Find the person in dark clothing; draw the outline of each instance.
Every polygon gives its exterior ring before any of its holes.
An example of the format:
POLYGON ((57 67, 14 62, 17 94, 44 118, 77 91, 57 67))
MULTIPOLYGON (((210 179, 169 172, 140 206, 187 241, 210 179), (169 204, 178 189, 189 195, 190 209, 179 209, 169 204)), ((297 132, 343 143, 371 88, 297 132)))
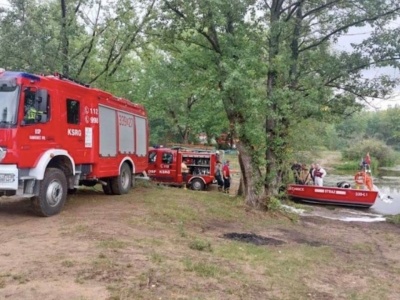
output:
POLYGON ((315 168, 315 164, 313 163, 312 163, 310 168, 309 171, 309 175, 312 181, 311 183, 314 185, 314 177, 313 172, 315 168))
POLYGON ((293 172, 294 177, 296 185, 297 184, 301 184, 300 179, 300 173, 302 168, 301 164, 300 164, 296 162, 291 166, 291 169, 293 172))
POLYGON ((218 187, 218 191, 223 191, 224 182, 223 178, 222 163, 219 161, 217 161, 215 173, 215 178, 217 181, 218 187))

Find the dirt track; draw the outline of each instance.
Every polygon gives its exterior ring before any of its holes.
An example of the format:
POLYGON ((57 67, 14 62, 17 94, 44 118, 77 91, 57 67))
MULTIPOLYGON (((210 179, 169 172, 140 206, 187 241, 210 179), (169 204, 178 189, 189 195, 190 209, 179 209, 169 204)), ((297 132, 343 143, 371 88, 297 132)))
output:
MULTIPOLYGON (((0 299, 211 299, 267 299, 271 294, 274 299, 288 299, 292 286, 298 284, 303 287, 301 291, 293 290, 303 299, 345 299, 352 293, 370 294, 372 289, 382 289, 382 284, 393 282, 392 286, 385 286, 382 299, 398 299, 400 288, 394 275, 400 268, 400 227, 385 223, 365 224, 351 224, 315 218, 304 218, 297 224, 268 220, 263 214, 246 210, 242 207, 232 206, 232 197, 216 194, 216 200, 227 207, 232 207, 232 212, 221 210, 221 220, 206 214, 198 219, 187 210, 192 208, 199 214, 206 212, 210 200, 199 201, 198 197, 210 197, 206 193, 163 188, 152 190, 141 189, 132 191, 129 195, 114 197, 95 190, 81 191, 71 197, 61 214, 50 218, 42 218, 32 215, 27 201, 7 203, 0 201, 0 299), (234 232, 249 232, 280 241, 277 245, 265 246, 263 254, 276 253, 279 262, 281 252, 294 253, 310 265, 310 259, 315 259, 316 266, 307 267, 305 275, 299 271, 300 283, 296 277, 282 281, 262 272, 262 268, 271 269, 273 261, 266 260, 251 262, 251 255, 242 259, 227 259, 223 254, 234 246, 234 253, 247 249, 220 238, 225 234, 234 232), (215 252, 196 252, 187 245, 197 239, 209 240, 215 252), (143 202, 142 196, 156 197, 152 193, 160 193, 165 201, 143 202), (195 270, 196 262, 208 262, 207 268, 218 266, 214 274, 208 269, 195 270), (315 258, 308 257, 309 246, 319 253, 315 258), (335 260, 318 260, 318 255, 326 256, 325 252, 335 260), (180 197, 173 208, 169 197, 180 197)), ((283 272, 278 263, 276 272, 283 272)))

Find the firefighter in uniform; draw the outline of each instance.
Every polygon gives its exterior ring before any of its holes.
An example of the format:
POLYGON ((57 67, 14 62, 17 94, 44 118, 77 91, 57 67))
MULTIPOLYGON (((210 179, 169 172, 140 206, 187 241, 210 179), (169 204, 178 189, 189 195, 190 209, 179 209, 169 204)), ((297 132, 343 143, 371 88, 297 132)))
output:
POLYGON ((34 107, 34 94, 27 94, 25 98, 25 113, 24 120, 28 123, 35 123, 37 120, 37 116, 41 114, 42 112, 38 110, 34 107))
POLYGON ((187 189, 187 180, 189 173, 189 169, 187 165, 187 160, 183 160, 181 164, 181 167, 182 177, 184 185, 184 189, 187 189))

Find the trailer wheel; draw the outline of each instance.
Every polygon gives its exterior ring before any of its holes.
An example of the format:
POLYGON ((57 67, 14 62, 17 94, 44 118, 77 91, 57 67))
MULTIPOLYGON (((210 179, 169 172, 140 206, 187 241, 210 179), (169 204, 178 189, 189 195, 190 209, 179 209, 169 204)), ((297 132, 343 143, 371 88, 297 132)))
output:
POLYGON ((43 181, 41 182, 38 196, 32 199, 33 209, 38 215, 46 217, 54 215, 59 213, 63 207, 66 201, 67 195, 67 181, 64 173, 60 169, 54 168, 48 168, 45 172, 43 181))
POLYGON ((108 184, 106 185, 102 185, 103 192, 107 195, 112 195, 113 193, 111 185, 111 181, 112 180, 108 179, 104 181, 108 184))
POLYGON ((113 193, 117 195, 126 194, 128 193, 132 185, 132 173, 130 168, 128 164, 127 163, 123 163, 121 167, 120 174, 119 176, 111 178, 111 186, 113 193))
POLYGON ((191 189, 194 190, 203 190, 205 186, 203 181, 201 179, 197 178, 195 179, 193 179, 190 184, 191 184, 191 189))

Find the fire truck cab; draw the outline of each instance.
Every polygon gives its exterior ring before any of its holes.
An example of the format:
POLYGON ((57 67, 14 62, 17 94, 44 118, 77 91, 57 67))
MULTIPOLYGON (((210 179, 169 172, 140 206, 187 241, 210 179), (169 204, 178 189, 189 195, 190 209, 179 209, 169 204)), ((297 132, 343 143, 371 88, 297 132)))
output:
POLYGON ((194 190, 205 190, 214 180, 215 168, 217 160, 217 154, 212 151, 174 148, 157 148, 151 147, 148 152, 149 164, 147 171, 148 176, 153 181, 170 185, 183 186, 185 184, 194 190), (181 165, 186 159, 189 170, 189 174, 185 183, 182 174, 181 165))
POLYGON ((80 185, 91 186, 101 183, 104 193, 118 195, 128 193, 133 183, 135 174, 142 174, 147 168, 148 132, 147 114, 144 108, 125 99, 118 98, 106 92, 92 88, 60 75, 42 76, 21 72, 10 72, 0 68, 0 195, 19 198, 32 198, 33 210, 42 216, 49 216, 59 213, 63 207, 68 193, 73 193, 80 185))

